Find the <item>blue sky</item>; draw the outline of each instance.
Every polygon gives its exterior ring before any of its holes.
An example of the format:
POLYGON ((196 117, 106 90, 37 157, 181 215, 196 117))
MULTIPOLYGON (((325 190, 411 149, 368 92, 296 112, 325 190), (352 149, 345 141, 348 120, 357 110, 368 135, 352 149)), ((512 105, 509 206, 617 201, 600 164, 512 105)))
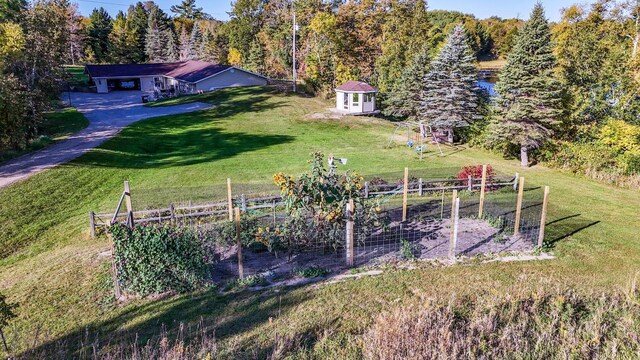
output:
MULTIPOLYGON (((522 19, 528 18, 529 13, 537 0, 428 0, 429 9, 435 9, 454 10, 473 14, 482 19, 495 15, 504 18, 518 17, 522 19)), ((130 4, 136 2, 131 0, 74 0, 78 3, 80 11, 83 15, 88 15, 93 8, 103 6, 114 16, 118 10, 126 10, 130 4)), ((209 13, 214 17, 223 20, 229 19, 226 12, 230 10, 231 5, 231 0, 198 0, 198 5, 204 8, 205 12, 209 13)), ((560 10, 575 3, 584 3, 586 0, 543 0, 547 16, 550 20, 555 21, 560 19, 560 10)), ((168 13, 171 5, 180 2, 180 0, 155 0, 168 13)))

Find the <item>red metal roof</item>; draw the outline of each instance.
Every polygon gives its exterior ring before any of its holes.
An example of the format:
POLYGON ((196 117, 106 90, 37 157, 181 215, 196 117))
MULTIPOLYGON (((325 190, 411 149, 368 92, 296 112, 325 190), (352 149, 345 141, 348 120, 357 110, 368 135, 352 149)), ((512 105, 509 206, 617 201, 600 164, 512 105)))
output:
POLYGON ((86 65, 85 70, 92 78, 102 77, 106 78, 113 77, 133 77, 157 75, 165 75, 180 80, 193 83, 214 75, 232 67, 228 65, 215 64, 202 61, 192 60, 187 61, 170 63, 129 64, 86 65))
POLYGON ((365 82, 350 80, 345 83, 337 87, 336 90, 344 91, 357 92, 375 92, 378 90, 365 82))

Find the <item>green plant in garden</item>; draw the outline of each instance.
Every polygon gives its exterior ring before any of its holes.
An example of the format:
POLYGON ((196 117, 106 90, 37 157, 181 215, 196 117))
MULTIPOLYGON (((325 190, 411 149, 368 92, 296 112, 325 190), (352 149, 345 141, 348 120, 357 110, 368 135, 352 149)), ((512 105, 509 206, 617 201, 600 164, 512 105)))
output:
POLYGON ((4 335, 3 330, 9 323, 9 321, 16 317, 14 310, 19 305, 10 303, 6 302, 6 296, 0 293, 0 338, 1 338, 6 351, 9 352, 9 349, 4 335))
POLYGON ((257 286, 262 286, 268 284, 268 282, 264 275, 257 274, 255 275, 250 275, 245 277, 241 279, 236 279, 228 284, 225 289, 225 291, 229 291, 237 288, 241 288, 257 286))
POLYGON ((339 176, 325 167, 324 155, 320 152, 312 153, 311 166, 311 172, 304 174, 298 179, 280 172, 273 176, 274 183, 281 189, 281 194, 286 206, 288 215, 285 223, 280 226, 279 231, 290 252, 319 244, 326 248, 331 248, 336 251, 344 245, 344 230, 347 221, 345 211, 346 205, 352 199, 355 207, 353 215, 357 241, 364 241, 367 237, 380 222, 378 214, 380 209, 376 200, 366 200, 361 192, 365 179, 355 172, 347 171, 344 176, 339 176))
POLYGON ((301 277, 307 278, 324 277, 331 273, 331 270, 327 269, 317 266, 308 266, 310 267, 296 269, 294 272, 297 275, 301 277))
POLYGON ((114 244, 114 260, 116 264, 117 276, 124 290, 144 296, 167 291, 173 291, 184 292, 193 290, 203 285, 207 276, 209 259, 204 244, 194 231, 179 227, 165 227, 150 225, 138 225, 133 230, 122 224, 116 224, 111 228, 114 244))
POLYGON ((406 260, 414 260, 415 258, 414 249, 413 244, 409 241, 405 239, 401 239, 401 251, 402 257, 406 260))

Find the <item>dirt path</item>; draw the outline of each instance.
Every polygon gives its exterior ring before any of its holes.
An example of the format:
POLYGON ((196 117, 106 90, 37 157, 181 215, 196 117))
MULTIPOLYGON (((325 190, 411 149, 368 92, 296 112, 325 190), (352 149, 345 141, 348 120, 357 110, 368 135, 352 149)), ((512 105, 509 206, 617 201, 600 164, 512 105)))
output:
POLYGON ((137 121, 153 117, 183 113, 211 108, 212 105, 204 103, 194 103, 164 107, 148 108, 143 106, 141 102, 142 92, 115 92, 107 94, 72 93, 72 105, 85 115, 90 122, 88 127, 64 140, 38 151, 18 157, 0 165, 0 188, 29 177, 42 171, 75 159, 89 150, 98 146, 115 135, 125 127, 137 121))

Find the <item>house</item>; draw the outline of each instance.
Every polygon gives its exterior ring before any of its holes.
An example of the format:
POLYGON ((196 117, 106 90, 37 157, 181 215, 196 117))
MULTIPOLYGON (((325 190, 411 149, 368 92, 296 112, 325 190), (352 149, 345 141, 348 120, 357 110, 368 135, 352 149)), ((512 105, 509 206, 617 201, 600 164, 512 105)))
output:
POLYGON ((377 90, 367 83, 359 81, 349 80, 335 89, 336 93, 336 108, 338 112, 355 115, 372 114, 379 113, 376 110, 375 97, 377 90))
POLYGON ((95 84, 98 93, 106 93, 117 90, 139 90, 147 92, 156 91, 175 91, 179 93, 194 93, 202 91, 211 91, 219 88, 245 86, 266 85, 268 81, 267 77, 232 66, 217 64, 201 61, 189 60, 180 62, 166 63, 128 64, 85 65, 85 72, 95 84))

